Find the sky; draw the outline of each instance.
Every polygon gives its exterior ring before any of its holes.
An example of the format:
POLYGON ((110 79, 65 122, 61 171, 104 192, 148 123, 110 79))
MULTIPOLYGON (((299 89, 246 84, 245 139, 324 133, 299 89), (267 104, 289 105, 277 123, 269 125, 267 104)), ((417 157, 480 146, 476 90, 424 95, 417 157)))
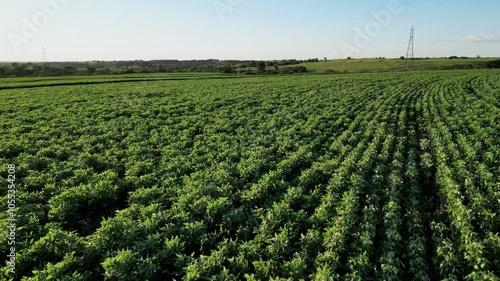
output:
POLYGON ((415 57, 469 56, 500 57, 500 1, 494 0, 0 0, 0 61, 85 61, 94 60, 213 59, 258 60, 323 58, 334 59, 349 57, 398 57, 406 55, 411 26, 415 26, 414 53, 415 57))

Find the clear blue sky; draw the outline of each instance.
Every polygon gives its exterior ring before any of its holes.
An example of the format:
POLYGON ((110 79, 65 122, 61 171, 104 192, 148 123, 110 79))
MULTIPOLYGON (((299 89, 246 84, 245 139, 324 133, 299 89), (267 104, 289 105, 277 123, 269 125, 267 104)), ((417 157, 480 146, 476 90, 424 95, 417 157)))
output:
POLYGON ((466 56, 500 57, 500 1, 490 0, 153 0, 0 0, 0 61, 43 61, 43 47, 49 61, 63 61, 155 59, 242 59, 327 58, 334 59, 351 55, 355 57, 397 57, 405 55, 411 26, 415 25, 415 55, 433 57, 457 55, 466 56), (390 21, 376 20, 373 13, 381 12, 392 15, 390 21), (372 31, 367 40, 355 41, 360 38, 359 31, 367 28, 372 31), (398 12, 388 9, 389 2, 395 4, 399 1, 398 12), (57 4, 44 9, 40 3, 57 4), (35 32, 28 27, 37 24, 35 32))

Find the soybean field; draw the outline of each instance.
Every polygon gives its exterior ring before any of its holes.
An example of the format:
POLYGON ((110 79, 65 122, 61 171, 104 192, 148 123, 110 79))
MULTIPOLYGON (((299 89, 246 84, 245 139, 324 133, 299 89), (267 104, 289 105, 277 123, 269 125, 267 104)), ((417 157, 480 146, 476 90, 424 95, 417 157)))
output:
POLYGON ((77 79, 60 79, 53 83, 21 81, 0 82, 0 184, 2 280, 500 280, 500 72, 496 70, 448 71, 394 73, 197 78, 164 80, 152 79, 79 83, 77 79), (14 259, 15 273, 10 271, 14 259))

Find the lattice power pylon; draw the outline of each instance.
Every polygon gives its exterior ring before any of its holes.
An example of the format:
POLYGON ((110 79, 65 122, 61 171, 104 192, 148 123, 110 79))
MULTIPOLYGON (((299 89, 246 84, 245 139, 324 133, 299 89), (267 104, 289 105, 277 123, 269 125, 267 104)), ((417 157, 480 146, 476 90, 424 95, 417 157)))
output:
POLYGON ((412 25, 411 29, 409 42, 406 56, 405 61, 404 70, 408 69, 413 69, 414 63, 414 28, 412 25))
POLYGON ((42 49, 42 54, 44 62, 45 64, 47 62, 46 51, 44 46, 42 49))

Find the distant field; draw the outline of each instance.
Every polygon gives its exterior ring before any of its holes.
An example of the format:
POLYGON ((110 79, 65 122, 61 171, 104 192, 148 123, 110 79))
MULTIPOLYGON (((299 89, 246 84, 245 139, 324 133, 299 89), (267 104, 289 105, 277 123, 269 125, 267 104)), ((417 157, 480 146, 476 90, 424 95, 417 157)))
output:
MULTIPOLYGON (((280 75, 251 77, 191 74, 65 77, 0 80, 0 86, 10 85, 11 89, 0 89, 0 256, 0 280, 132 281, 199 280, 499 280, 500 274, 500 70, 457 70, 325 75, 280 75), (7 255, 15 256, 16 273, 8 274, 7 255), (15 237, 15 254, 10 244, 8 238, 15 237), (12 215, 18 220, 11 226, 12 215)), ((345 69, 359 69, 356 63, 368 65, 373 62, 349 61, 345 69)), ((345 62, 326 62, 313 65, 338 66, 345 62)), ((374 70, 392 61, 374 62, 374 70)))
MULTIPOLYGON (((329 71, 344 72, 371 72, 394 71, 402 71, 405 61, 406 60, 396 59, 353 59, 351 60, 343 59, 341 60, 334 60, 300 64, 298 66, 305 66, 310 71, 325 72, 329 71)), ((451 67, 458 67, 473 68, 474 64, 483 63, 493 60, 492 58, 472 58, 468 59, 436 59, 414 60, 414 70, 436 70, 451 67)))
POLYGON ((39 77, 0 78, 0 89, 27 88, 41 86, 72 85, 91 84, 124 82, 137 81, 184 80, 191 79, 216 78, 225 78, 229 75, 218 73, 190 72, 180 72, 178 73, 167 73, 145 74, 131 74, 109 75, 96 75, 74 76, 39 77))

